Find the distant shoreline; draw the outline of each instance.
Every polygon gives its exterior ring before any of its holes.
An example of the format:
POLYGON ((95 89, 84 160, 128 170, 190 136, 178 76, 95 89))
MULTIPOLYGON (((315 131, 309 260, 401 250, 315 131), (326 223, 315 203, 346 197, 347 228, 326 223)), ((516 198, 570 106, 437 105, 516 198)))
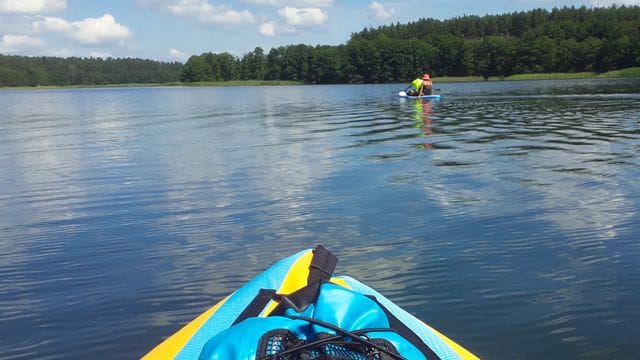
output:
MULTIPOLYGON (((592 79, 599 78, 633 78, 640 77, 640 67, 635 67, 624 69, 611 71, 599 74, 591 72, 569 73, 550 73, 518 74, 505 77, 491 77, 485 78, 481 76, 468 76, 452 77, 448 76, 438 77, 432 77, 435 83, 471 82, 496 81, 513 81, 538 80, 592 79)), ((11 87, 0 87, 0 91, 7 90, 45 90, 68 89, 103 88, 142 87, 213 87, 236 86, 279 86, 304 85, 304 83, 295 81, 265 80, 233 80, 231 81, 197 82, 176 82, 144 84, 120 84, 98 85, 77 85, 55 86, 11 87)))
POLYGON ((481 76, 446 77, 448 76, 438 77, 433 77, 433 81, 438 83, 457 82, 470 82, 493 81, 509 81, 532 80, 554 80, 577 79, 608 78, 631 78, 640 77, 640 67, 634 67, 618 70, 614 70, 599 74, 592 72, 566 73, 544 73, 522 74, 518 74, 505 77, 489 77, 486 79, 481 76))
POLYGON ((40 86, 0 87, 0 91, 5 90, 46 90, 69 89, 113 88, 124 88, 147 87, 212 87, 235 86, 280 86, 303 85, 303 82, 274 80, 232 80, 230 81, 198 82, 191 83, 187 82, 150 83, 111 84, 105 85, 62 85, 40 86))

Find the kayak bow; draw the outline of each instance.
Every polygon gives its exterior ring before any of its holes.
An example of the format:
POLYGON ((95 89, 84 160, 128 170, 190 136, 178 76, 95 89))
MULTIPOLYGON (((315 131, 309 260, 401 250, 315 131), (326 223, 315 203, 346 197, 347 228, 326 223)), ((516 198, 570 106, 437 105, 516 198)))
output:
POLYGON ((465 360, 478 358, 459 345, 407 312, 373 289, 348 276, 332 276, 337 260, 335 256, 319 245, 315 250, 305 250, 281 260, 211 308, 153 349, 142 359, 275 359, 380 359, 418 359, 465 360))

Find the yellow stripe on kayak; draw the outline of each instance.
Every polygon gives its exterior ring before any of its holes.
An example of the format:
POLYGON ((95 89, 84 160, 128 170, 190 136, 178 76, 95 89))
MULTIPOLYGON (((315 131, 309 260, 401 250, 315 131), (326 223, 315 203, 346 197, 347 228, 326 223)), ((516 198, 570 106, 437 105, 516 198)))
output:
MULTIPOLYGON (((278 291, 279 294, 290 294, 307 285, 309 270, 313 256, 313 252, 309 251, 296 260, 289 269, 278 291)), ((266 308, 262 316, 266 317, 275 309, 278 304, 277 302, 271 301, 266 308)))
POLYGON ((144 360, 155 360, 174 359, 186 344, 193 336, 212 315, 229 299, 230 295, 229 295, 214 306, 190 322, 177 332, 162 342, 142 358, 144 360))
MULTIPOLYGON (((313 258, 313 252, 310 251, 296 260, 289 270, 283 281, 282 285, 278 291, 279 294, 290 294, 307 285, 308 278, 310 270, 310 266, 313 258)), ((271 301, 266 308, 262 315, 264 317, 268 316, 275 309, 278 304, 277 302, 271 301)), ((352 289, 343 278, 331 278, 331 282, 341 286, 347 289, 352 289)))
MULTIPOLYGON (((175 358, 185 345, 202 326, 229 298, 231 294, 189 323, 177 332, 158 345, 141 359, 145 360, 156 360, 171 359, 175 358)), ((280 294, 289 294, 306 285, 310 266, 313 256, 313 252, 309 251, 296 260, 287 273, 279 290, 280 294)), ((277 303, 271 302, 267 308, 264 316, 266 316, 276 307, 277 303)))
POLYGON ((313 252, 309 251, 296 260, 290 268, 282 283, 278 292, 280 294, 290 294, 307 285, 307 282, 309 274, 309 270, 313 256, 313 252))
POLYGON ((435 329, 423 322, 422 323, 431 330, 438 336, 448 345, 452 348, 454 352, 460 356, 461 360, 479 360, 479 358, 464 348, 435 329))
POLYGON ((335 278, 331 278, 330 282, 343 287, 349 290, 353 290, 352 289, 343 278, 339 278, 337 277, 335 278))

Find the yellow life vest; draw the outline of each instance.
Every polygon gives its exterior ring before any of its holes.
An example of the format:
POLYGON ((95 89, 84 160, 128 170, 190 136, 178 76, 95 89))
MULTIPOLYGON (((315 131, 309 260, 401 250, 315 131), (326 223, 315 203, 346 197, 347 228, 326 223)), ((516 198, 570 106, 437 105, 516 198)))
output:
POLYGON ((418 79, 413 80, 411 83, 412 87, 417 91, 419 90, 422 84, 423 80, 418 78, 418 79))

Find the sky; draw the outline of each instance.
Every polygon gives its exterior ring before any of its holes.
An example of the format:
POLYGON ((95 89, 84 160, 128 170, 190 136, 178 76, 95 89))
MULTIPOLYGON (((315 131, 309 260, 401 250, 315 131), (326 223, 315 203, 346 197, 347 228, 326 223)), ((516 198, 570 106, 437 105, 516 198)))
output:
POLYGON ((466 15, 498 14, 541 8, 549 9, 565 6, 581 6, 640 5, 640 0, 406 0, 119 0, 0 0, 0 54, 36 56, 83 57, 132 57, 185 62, 189 56, 211 51, 215 53, 228 52, 240 57, 259 46, 267 52, 274 47, 297 44, 320 45, 336 45, 345 43, 353 33, 368 27, 375 27, 398 22, 405 23, 424 18, 446 19, 466 15))

